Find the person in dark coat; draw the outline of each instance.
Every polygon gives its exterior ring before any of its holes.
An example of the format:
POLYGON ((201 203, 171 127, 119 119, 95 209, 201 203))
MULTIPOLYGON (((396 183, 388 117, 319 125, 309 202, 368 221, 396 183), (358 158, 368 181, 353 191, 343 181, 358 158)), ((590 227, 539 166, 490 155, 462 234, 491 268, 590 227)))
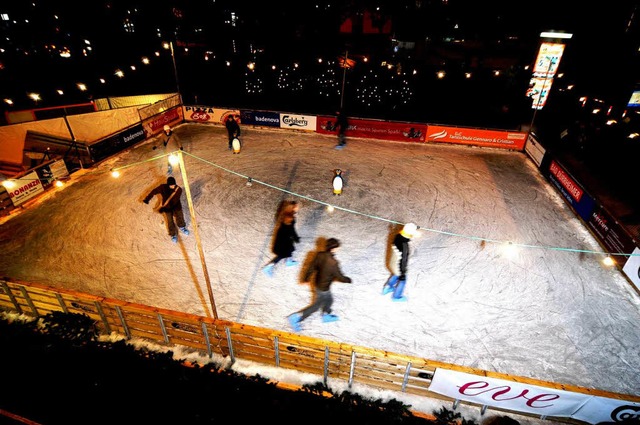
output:
POLYGON ((269 277, 273 276, 274 267, 282 260, 286 258, 286 265, 291 267, 299 263, 291 258, 295 249, 295 243, 299 243, 300 239, 295 228, 296 216, 299 209, 299 205, 297 201, 285 201, 279 209, 277 220, 276 234, 273 243, 272 250, 275 256, 262 270, 269 277))
POLYGON ((352 279, 344 275, 341 270, 338 261, 333 257, 340 246, 340 242, 336 238, 331 238, 326 241, 325 250, 316 254, 309 268, 305 271, 303 281, 308 282, 314 276, 315 278, 313 283, 314 293, 314 299, 311 304, 299 311, 290 315, 288 319, 295 332, 301 331, 300 323, 312 314, 318 310, 322 311, 322 319, 324 323, 340 320, 337 315, 331 314, 332 310, 333 298, 330 290, 331 284, 335 281, 339 281, 345 283, 351 283, 352 279))
POLYGON ((336 123, 335 128, 337 129, 338 139, 338 143, 336 147, 338 149, 343 148, 346 144, 346 136, 345 134, 348 127, 348 122, 347 117, 343 110, 339 110, 336 115, 336 123))
POLYGON ((392 301, 406 301, 407 299, 403 294, 406 283, 406 276, 408 269, 408 263, 410 251, 409 247, 409 243, 417 231, 418 227, 413 223, 407 223, 399 233, 395 235, 391 248, 392 252, 390 263, 390 268, 392 274, 383 287, 383 295, 393 291, 392 301))
POLYGON ((147 205, 153 196, 160 195, 162 204, 158 210, 164 215, 167 226, 168 232, 173 242, 177 243, 177 227, 186 235, 190 235, 186 226, 180 198, 182 194, 182 188, 177 185, 175 178, 170 176, 165 184, 161 184, 153 189, 142 201, 147 205))
POLYGON ((228 134, 228 139, 229 147, 228 145, 229 150, 233 150, 233 139, 239 138, 241 132, 240 127, 234 116, 230 114, 225 121, 225 126, 227 130, 228 134))

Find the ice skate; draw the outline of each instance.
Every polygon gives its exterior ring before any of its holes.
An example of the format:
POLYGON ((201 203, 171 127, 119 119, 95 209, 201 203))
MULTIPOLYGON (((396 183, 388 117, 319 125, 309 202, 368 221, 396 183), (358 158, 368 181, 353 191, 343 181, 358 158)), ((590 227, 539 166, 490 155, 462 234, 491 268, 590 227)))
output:
POLYGON ((334 322, 339 320, 339 318, 338 316, 333 314, 325 313, 324 315, 323 313, 322 319, 323 323, 327 323, 334 322))
POLYGON ((268 277, 273 277, 273 274, 274 264, 267 264, 263 269, 263 273, 268 277))
POLYGON ((288 315, 288 320, 291 326, 295 332, 300 332, 301 330, 300 324, 301 314, 299 313, 294 313, 289 316, 288 315))

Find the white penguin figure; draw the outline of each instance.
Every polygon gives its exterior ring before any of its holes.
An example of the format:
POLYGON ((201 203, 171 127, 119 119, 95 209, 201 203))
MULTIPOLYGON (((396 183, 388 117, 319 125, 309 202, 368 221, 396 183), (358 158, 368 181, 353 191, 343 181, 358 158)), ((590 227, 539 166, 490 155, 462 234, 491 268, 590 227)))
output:
POLYGON ((232 140, 232 146, 234 155, 235 154, 239 154, 241 149, 241 143, 240 141, 237 137, 232 140))
POLYGON ((333 185, 333 191, 334 195, 341 195, 342 191, 343 185, 342 171, 340 169, 336 169, 335 171, 334 169, 334 175, 332 183, 333 185))

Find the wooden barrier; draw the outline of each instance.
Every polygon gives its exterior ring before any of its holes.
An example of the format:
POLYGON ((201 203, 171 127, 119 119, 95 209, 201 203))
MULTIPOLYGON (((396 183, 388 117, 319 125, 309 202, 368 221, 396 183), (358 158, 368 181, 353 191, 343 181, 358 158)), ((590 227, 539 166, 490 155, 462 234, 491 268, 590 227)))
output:
MULTIPOLYGON (((347 381, 350 387, 356 383, 384 390, 396 391, 454 402, 459 402, 427 390, 436 368, 446 369, 554 389, 635 402, 640 402, 638 397, 487 371, 380 350, 346 344, 280 331, 168 310, 31 283, 0 279, 0 309, 36 317, 55 312, 84 314, 95 320, 100 332, 107 334, 113 333, 124 335, 128 339, 135 337, 147 339, 162 345, 179 345, 197 350, 211 357, 215 354, 224 357, 230 357, 232 364, 237 359, 249 360, 263 365, 279 367, 322 376, 325 384, 329 378, 347 381)), ((525 416, 536 416, 518 412, 525 416)), ((567 422, 567 418, 556 419, 567 422)))

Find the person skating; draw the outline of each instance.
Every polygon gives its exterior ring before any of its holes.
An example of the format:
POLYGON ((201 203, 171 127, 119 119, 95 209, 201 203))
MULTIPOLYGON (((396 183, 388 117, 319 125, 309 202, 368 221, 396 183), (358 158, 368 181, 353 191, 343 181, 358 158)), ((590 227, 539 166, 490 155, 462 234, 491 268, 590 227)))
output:
POLYGON ((184 235, 190 235, 186 226, 180 198, 182 193, 182 188, 177 185, 175 178, 171 176, 167 178, 167 182, 156 187, 143 199, 144 204, 148 204, 151 198, 156 195, 160 195, 162 203, 158 211, 164 215, 169 235, 174 243, 178 241, 177 234, 177 230, 176 226, 181 230, 184 235))
POLYGON ((415 234, 418 228, 414 223, 407 223, 399 233, 394 237, 391 248, 392 252, 390 264, 391 275, 383 287, 383 295, 393 291, 392 301, 407 301, 407 299, 403 294, 406 283, 406 275, 408 270, 409 248, 409 243, 415 234))
POLYGON ((299 311, 290 315, 288 319, 293 329, 297 332, 301 330, 300 323, 312 314, 318 310, 322 310, 322 319, 324 323, 333 322, 339 320, 338 316, 331 313, 332 311, 333 297, 330 290, 331 284, 335 281, 339 281, 345 283, 352 283, 352 278, 343 275, 338 262, 334 256, 341 244, 336 238, 331 238, 326 241, 325 250, 317 253, 308 269, 305 271, 303 281, 308 282, 313 277, 314 298, 311 304, 299 311))
POLYGON ((269 277, 273 277, 274 268, 281 260, 286 259, 286 265, 291 267, 299 263, 291 258, 295 249, 295 243, 299 243, 300 239, 295 229, 296 216, 299 209, 299 205, 297 201, 285 201, 278 212, 276 233, 272 249, 275 256, 262 270, 269 277))
POLYGON ((341 110, 336 113, 336 123, 335 128, 337 129, 338 139, 338 143, 335 149, 342 149, 346 144, 346 136, 345 134, 348 127, 348 122, 347 117, 343 110, 341 110))
MULTIPOLYGON (((173 132, 173 131, 169 125, 165 125, 163 128, 164 136, 163 145, 165 153, 169 154, 178 150, 183 150, 183 147, 179 139, 173 132)), ((167 171, 168 175, 172 175, 173 168, 168 157, 167 159, 168 167, 167 171)))
POLYGON ((233 149, 233 140, 237 138, 238 140, 241 133, 240 127, 234 116, 230 114, 225 121, 225 126, 227 130, 228 136, 228 142, 229 144, 228 149, 231 150, 233 149))

